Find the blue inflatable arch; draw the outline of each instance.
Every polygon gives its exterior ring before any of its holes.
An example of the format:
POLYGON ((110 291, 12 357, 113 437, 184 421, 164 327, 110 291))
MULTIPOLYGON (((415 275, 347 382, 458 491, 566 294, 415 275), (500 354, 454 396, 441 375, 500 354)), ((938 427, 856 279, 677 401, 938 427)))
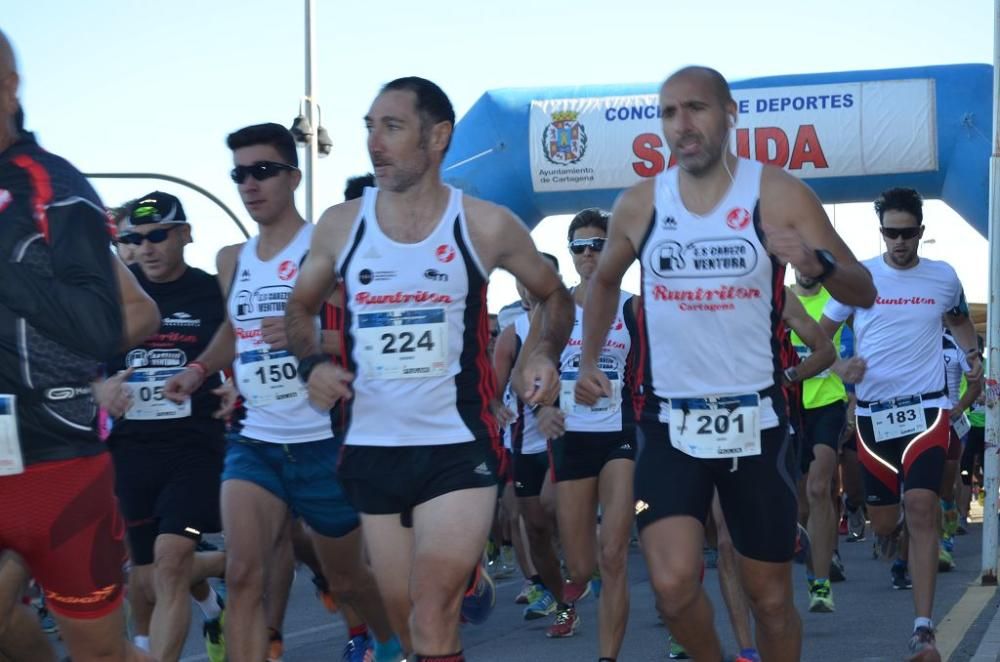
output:
MULTIPOLYGON (((988 191, 992 101, 992 67, 984 63, 899 69, 766 77, 732 82, 733 95, 739 106, 739 119, 731 142, 740 154, 780 165, 806 180, 825 204, 873 200, 881 190, 894 186, 911 186, 928 198, 942 199, 985 237, 988 223, 988 191)), ((662 138, 656 98, 660 83, 656 83, 545 88, 513 88, 487 91, 458 123, 445 164, 445 180, 473 195, 507 206, 532 227, 548 215, 572 213, 590 206, 609 208, 621 189, 667 167, 669 156, 662 138)))

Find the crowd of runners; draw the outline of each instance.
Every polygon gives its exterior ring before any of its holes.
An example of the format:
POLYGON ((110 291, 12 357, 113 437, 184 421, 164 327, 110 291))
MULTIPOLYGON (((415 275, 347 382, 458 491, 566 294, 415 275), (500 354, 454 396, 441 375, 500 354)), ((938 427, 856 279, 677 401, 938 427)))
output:
POLYGON ((233 161, 231 178, 257 231, 251 240, 219 250, 214 276, 184 261, 192 230, 181 199, 156 190, 109 211, 73 166, 39 147, 25 125, 13 48, 0 33, 0 460, 0 661, 57 660, 46 633, 57 629, 72 660, 179 660, 196 612, 211 662, 278 662, 294 566, 311 570, 319 608, 340 614, 348 628, 345 662, 464 661, 460 634, 496 609, 494 579, 522 573, 523 618, 545 619, 551 639, 595 631, 598 662, 615 662, 629 631, 628 549, 638 543, 666 630, 665 659, 799 661, 803 632, 792 594, 808 589, 809 611, 835 614, 833 583, 844 579, 837 533, 893 562, 885 584, 913 591, 914 630, 897 633, 905 660, 938 661, 932 619, 936 574, 951 569, 955 536, 966 531, 970 494, 983 453, 982 347, 953 267, 917 255, 924 227, 921 196, 911 188, 887 189, 873 205, 885 252, 861 263, 836 233, 813 191, 783 170, 738 157, 730 149, 737 111, 726 80, 713 69, 691 66, 671 74, 658 91, 663 133, 677 166, 622 192, 613 210, 583 209, 568 224, 569 268, 536 249, 525 225, 507 210, 443 183, 440 169, 456 122, 451 103, 440 87, 422 77, 399 78, 382 86, 364 119, 374 174, 349 181, 344 200, 310 225, 293 199, 302 176, 292 133, 273 122, 239 128, 224 139, 233 161), (703 582, 705 564, 715 564, 739 651, 723 651, 703 582), (521 298, 493 317, 487 311, 488 276, 498 267, 514 275, 521 298), (637 259, 642 273, 640 292, 622 291, 622 276, 637 259), (575 604, 589 596, 598 601, 597 622, 583 623, 575 604), (797 552, 808 566, 808 587, 793 586, 792 565, 797 552), (567 290, 559 270, 580 283, 567 290), (205 540, 222 531, 224 545, 205 540))

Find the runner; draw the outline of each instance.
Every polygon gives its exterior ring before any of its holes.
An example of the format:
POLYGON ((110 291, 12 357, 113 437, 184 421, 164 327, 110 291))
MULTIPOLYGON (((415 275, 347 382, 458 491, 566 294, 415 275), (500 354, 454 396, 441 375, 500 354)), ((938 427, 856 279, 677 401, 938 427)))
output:
POLYGON ((938 562, 938 497, 949 440, 949 406, 942 366, 941 316, 972 365, 971 379, 982 375, 975 334, 962 289, 954 270, 946 263, 918 257, 918 245, 923 232, 922 197, 913 189, 896 188, 885 191, 874 204, 887 252, 863 262, 873 276, 879 294, 873 307, 865 310, 833 299, 826 304, 821 324, 831 337, 839 325, 852 316, 857 350, 846 371, 857 390, 857 448, 863 469, 869 516, 875 533, 891 540, 902 528, 903 510, 909 535, 909 556, 916 619, 908 648, 910 659, 922 661, 939 660, 931 618, 938 562))
MULTIPOLYGON (((373 581, 363 559, 357 514, 345 500, 339 484, 333 477, 339 445, 332 437, 329 418, 309 405, 305 390, 297 380, 297 360, 288 352, 282 316, 314 228, 303 220, 294 205, 294 192, 301 180, 293 137, 284 127, 272 123, 247 127, 230 135, 227 141, 235 159, 232 176, 250 216, 259 224, 260 234, 241 245, 222 248, 217 258, 219 280, 227 297, 226 320, 203 353, 167 382, 164 392, 169 399, 183 405, 209 376, 233 363, 236 384, 248 405, 240 437, 229 444, 222 479, 222 517, 227 536, 226 577, 230 598, 225 625, 228 658, 232 662, 258 662, 266 657, 267 645, 263 600, 268 564, 290 512, 302 517, 311 529, 313 542, 334 598, 355 607, 377 637, 376 658, 398 660, 398 644, 393 640, 373 581)), ((337 338, 328 332, 324 336, 334 349, 337 338)), ((318 327, 320 320, 313 316, 309 323, 318 327)))
MULTIPOLYGON (((832 613, 835 609, 830 582, 834 571, 832 567, 837 539, 838 518, 834 506, 833 490, 838 462, 839 445, 846 422, 847 393, 842 381, 835 372, 826 369, 812 377, 796 380, 801 382, 802 428, 800 434, 801 468, 805 485, 806 524, 810 541, 812 571, 816 576, 807 578, 809 585, 809 608, 811 612, 832 613)), ((811 319, 818 321, 831 294, 818 282, 795 270, 795 284, 790 287, 811 319)), ((812 351, 794 331, 790 339, 801 359, 806 359, 812 351)), ((841 328, 833 335, 833 343, 839 348, 841 341, 841 328)), ((833 353, 827 367, 837 356, 833 353)), ((798 368, 791 368, 790 372, 797 372, 798 368)))
MULTIPOLYGON (((56 618, 63 639, 72 656, 80 660, 149 660, 125 639, 122 608, 124 547, 114 495, 111 462, 97 431, 97 408, 90 385, 101 365, 116 353, 126 337, 109 227, 102 203, 85 179, 71 164, 38 146, 32 134, 23 130, 18 96, 19 77, 10 43, 0 32, 0 224, 4 229, 0 249, 6 258, 0 262, 0 326, 7 341, 0 346, 0 428, 3 440, 0 444, 0 550, 15 552, 45 591, 46 605, 56 618)), ((0 623, 11 623, 19 611, 8 601, 0 603, 0 623)), ((0 576, 11 562, 8 554, 0 564, 0 576)), ((37 620, 27 632, 37 632, 37 620)))
POLYGON ((506 210, 468 196, 441 182, 441 163, 454 127, 454 111, 446 95, 432 82, 411 76, 388 83, 376 97, 365 120, 378 189, 368 189, 361 201, 346 202, 327 211, 320 221, 286 314, 291 347, 301 361, 301 375, 316 406, 327 408, 346 395, 347 427, 339 473, 349 497, 362 514, 364 535, 378 582, 397 631, 405 632, 409 623, 412 650, 419 660, 463 660, 458 630, 460 602, 480 561, 496 504, 496 466, 500 450, 498 427, 490 409, 497 384, 486 352, 489 338, 485 295, 488 275, 495 266, 507 269, 541 302, 514 376, 522 398, 530 405, 552 402, 558 391, 556 358, 569 333, 573 308, 567 292, 536 251, 524 226, 506 210), (318 345, 313 318, 338 277, 344 288, 346 305, 345 344, 340 366, 318 345))
POLYGON ((131 562, 130 587, 155 598, 149 637, 136 636, 136 643, 163 662, 180 658, 190 622, 190 587, 199 584, 207 652, 211 662, 222 662, 226 657, 221 631, 223 601, 204 580, 208 577, 222 577, 225 557, 221 552, 194 553, 203 534, 220 531, 219 492, 224 450, 224 422, 215 417, 220 405, 218 374, 210 376, 187 404, 180 407, 162 397, 163 386, 169 377, 182 371, 188 360, 205 349, 224 317, 222 297, 214 277, 185 263, 184 248, 193 239, 180 199, 157 190, 134 201, 118 239, 119 245, 132 247, 137 264, 131 268, 143 289, 153 297, 163 317, 159 331, 117 358, 112 368, 129 372, 125 381, 117 380, 127 392, 130 404, 123 418, 115 423, 108 441, 115 467, 116 491, 126 522, 131 562))
POLYGON ((583 347, 576 401, 591 405, 612 393, 612 385, 596 363, 618 305, 621 277, 637 255, 642 263, 643 305, 639 313, 642 428, 646 443, 636 468, 636 510, 642 543, 661 614, 669 628, 695 660, 718 660, 723 657, 710 605, 700 583, 705 520, 716 486, 739 559, 740 574, 757 623, 757 648, 768 661, 799 660, 802 628, 792 600, 791 575, 797 507, 778 352, 784 296, 782 263, 790 263, 805 274, 822 280, 831 293, 858 305, 870 305, 875 295, 869 276, 834 231, 815 196, 800 181, 778 169, 736 157, 728 148, 737 110, 724 77, 705 67, 688 67, 673 74, 661 87, 660 102, 664 135, 679 166, 626 190, 616 204, 606 245, 585 302, 583 347))

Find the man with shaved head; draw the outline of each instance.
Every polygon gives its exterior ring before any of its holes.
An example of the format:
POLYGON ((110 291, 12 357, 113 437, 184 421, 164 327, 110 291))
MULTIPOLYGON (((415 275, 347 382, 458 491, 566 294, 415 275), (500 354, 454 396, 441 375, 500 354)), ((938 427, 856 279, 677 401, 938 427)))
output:
POLYGON ((604 249, 585 302, 583 345, 575 397, 587 405, 611 394, 611 385, 597 362, 617 305, 622 275, 638 255, 642 270, 641 346, 649 348, 639 366, 641 423, 646 443, 635 470, 635 512, 659 609, 670 630, 694 659, 713 662, 723 658, 710 604, 700 582, 704 523, 716 488, 739 560, 740 575, 755 617, 757 645, 762 658, 771 662, 798 661, 801 651, 801 624, 793 603, 791 568, 797 522, 794 452, 789 445, 784 384, 800 378, 782 370, 780 350, 784 332, 784 270, 786 263, 825 286, 832 296, 859 307, 871 307, 875 297, 871 276, 833 229, 818 199, 805 185, 781 169, 737 157, 731 149, 731 133, 737 121, 737 108, 724 77, 707 67, 686 67, 670 76, 660 90, 661 129, 678 166, 625 190, 615 205, 604 249))
MULTIPOLYGON (((124 548, 120 518, 115 505, 111 462, 97 429, 97 406, 89 384, 124 341, 123 315, 107 219, 98 196, 73 166, 39 147, 30 133, 25 132, 17 94, 19 82, 12 47, 0 32, 0 553, 0 576, 7 577, 3 565, 21 563, 44 589, 47 605, 59 623, 61 635, 74 660, 147 660, 125 641, 122 609, 124 548)), ((34 633, 14 616, 16 600, 0 600, 0 643, 7 658, 39 660, 46 655, 37 649, 21 653, 34 633)))

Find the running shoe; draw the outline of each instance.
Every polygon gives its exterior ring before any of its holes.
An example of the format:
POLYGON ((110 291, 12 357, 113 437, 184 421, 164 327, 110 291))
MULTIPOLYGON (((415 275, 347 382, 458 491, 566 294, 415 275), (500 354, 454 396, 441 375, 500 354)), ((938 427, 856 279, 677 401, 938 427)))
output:
POLYGON ((675 660, 686 660, 690 658, 683 646, 679 643, 670 634, 668 637, 668 659, 675 660))
POLYGON ((839 551, 835 550, 831 559, 829 574, 830 581, 836 583, 846 581, 846 577, 844 565, 840 556, 839 551))
POLYGON ((900 535, 902 529, 900 525, 892 534, 885 536, 876 535, 873 550, 873 558, 880 559, 888 561, 895 558, 899 549, 900 535))
POLYGON ((863 541, 865 539, 866 525, 866 520, 864 511, 862 507, 858 507, 852 512, 849 508, 847 512, 848 531, 845 541, 850 543, 863 541))
POLYGON ((366 659, 366 662, 406 662, 407 657, 405 655, 398 637, 394 635, 387 641, 383 643, 378 642, 374 637, 370 637, 370 642, 372 646, 372 655, 370 659, 366 659))
POLYGON ((753 648, 747 648, 741 650, 738 656, 733 659, 733 662, 762 662, 759 652, 753 648))
POLYGON ((512 545, 503 545, 501 548, 499 562, 500 566, 496 578, 504 578, 512 576, 517 572, 518 568, 515 552, 512 545))
POLYGON ((931 628, 921 626, 914 631, 908 644, 908 657, 905 659, 909 662, 941 662, 941 657, 936 647, 935 634, 931 628))
POLYGON ((574 635, 580 623, 580 619, 573 607, 567 607, 566 609, 560 610, 557 614, 555 621, 548 629, 546 633, 547 637, 552 638, 561 638, 570 637, 574 635))
POLYGON ((317 598, 329 613, 337 613, 338 607, 330 591, 325 577, 321 575, 313 575, 312 582, 316 589, 315 593, 317 598))
POLYGON ((342 662, 372 662, 374 659, 374 655, 368 635, 362 634, 349 639, 342 653, 342 662))
POLYGON ((268 628, 269 640, 267 656, 267 662, 282 662, 283 654, 283 644, 282 633, 272 628, 268 628))
POLYGON ((528 605, 523 611, 523 616, 524 620, 535 620, 543 618, 556 612, 557 608, 556 600, 550 591, 542 589, 539 593, 539 597, 528 605))
POLYGON ((809 592, 810 598, 809 611, 816 613, 833 613, 835 609, 834 603, 832 597, 832 591, 829 580, 824 581, 815 581, 810 584, 809 592))
POLYGON ((956 531, 956 535, 968 535, 968 521, 966 517, 960 517, 956 531))
POLYGON ((938 567, 938 572, 948 572, 954 569, 955 565, 951 551, 945 547, 943 540, 939 546, 938 567))
POLYGON ((529 604, 538 598, 538 594, 541 590, 531 581, 526 579, 520 591, 517 595, 514 600, 516 604, 529 604))
POLYGON ((217 602, 221 610, 219 616, 210 620, 204 621, 203 626, 203 636, 205 643, 206 654, 210 662, 226 662, 226 649, 224 632, 225 610, 225 605, 221 596, 217 596, 217 602))
POLYGON ((565 603, 573 604, 583 599, 589 595, 591 591, 591 581, 578 584, 566 579, 563 589, 565 603))
POLYGON ((897 562, 892 565, 891 570, 891 584, 893 589, 898 590, 907 590, 912 588, 912 582, 908 573, 908 569, 906 564, 897 562))
POLYGON ((589 583, 591 591, 595 597, 599 600, 602 587, 602 580, 599 567, 594 573, 589 583))
POLYGON ((951 537, 957 534, 957 530, 959 525, 959 513, 953 504, 952 507, 947 509, 942 506, 942 526, 944 535, 951 537))
POLYGON ((494 580, 482 565, 478 563, 474 572, 474 578, 469 589, 465 593, 461 607, 461 622, 465 623, 480 624, 486 621, 495 606, 496 598, 496 592, 494 580))
POLYGON ((838 525, 838 535, 847 535, 848 531, 848 524, 846 512, 841 518, 838 525))

